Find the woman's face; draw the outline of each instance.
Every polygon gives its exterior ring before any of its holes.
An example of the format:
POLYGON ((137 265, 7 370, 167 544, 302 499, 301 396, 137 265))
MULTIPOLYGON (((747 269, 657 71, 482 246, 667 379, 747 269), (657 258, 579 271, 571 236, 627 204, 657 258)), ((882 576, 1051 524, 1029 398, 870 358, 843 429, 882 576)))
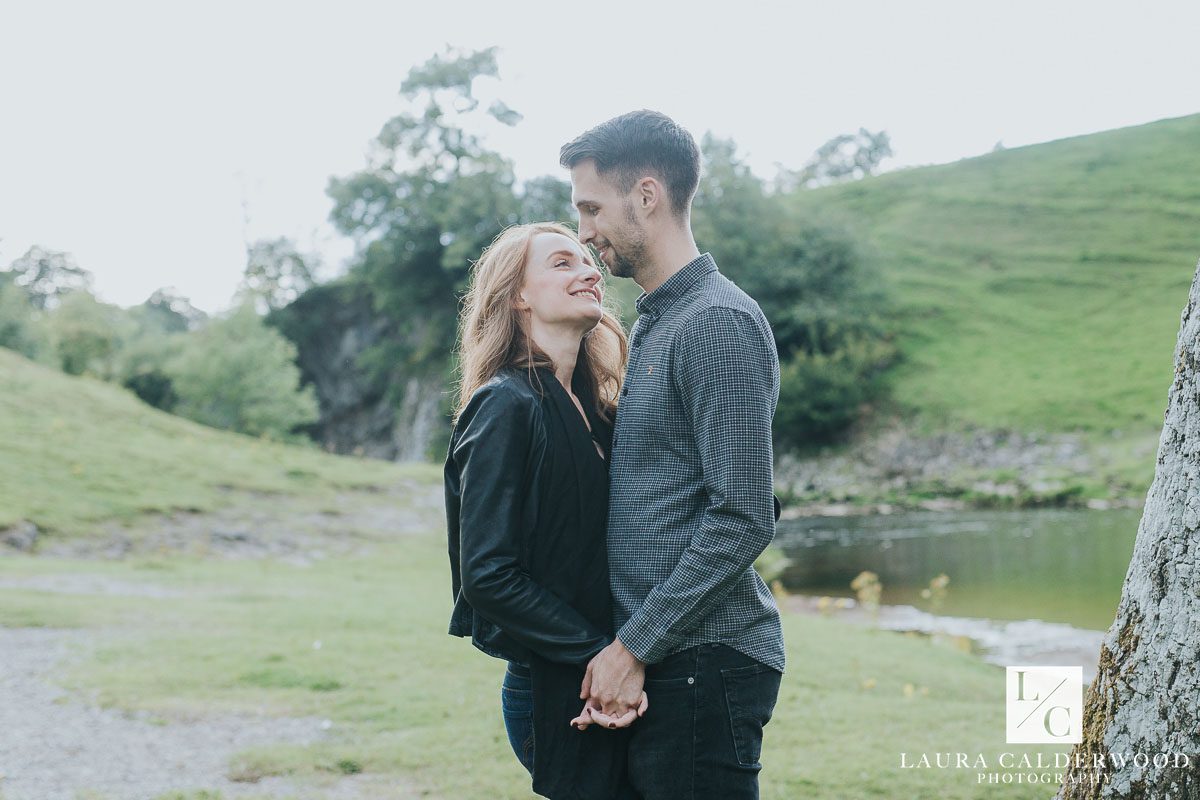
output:
POLYGON ((525 280, 517 301, 518 307, 529 312, 534 320, 548 326, 577 326, 587 332, 602 318, 602 300, 601 275, 586 252, 571 238, 560 233, 542 232, 535 235, 530 245, 525 271, 525 280))

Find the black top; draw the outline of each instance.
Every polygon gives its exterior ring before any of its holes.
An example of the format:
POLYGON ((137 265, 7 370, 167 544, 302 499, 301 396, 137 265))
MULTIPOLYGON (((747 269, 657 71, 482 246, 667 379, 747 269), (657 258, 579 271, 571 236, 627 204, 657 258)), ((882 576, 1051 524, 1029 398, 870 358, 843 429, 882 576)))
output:
POLYGON ((509 369, 475 393, 453 432, 445 473, 452 577, 456 603, 449 633, 472 637, 475 645, 495 656, 530 665, 534 716, 534 791, 551 798, 610 798, 626 796, 625 765, 627 731, 607 731, 594 726, 581 733, 567 724, 584 706, 578 696, 587 661, 612 640, 610 591, 605 541, 608 491, 608 464, 597 451, 592 436, 608 454, 612 428, 595 413, 590 389, 577 379, 572 388, 584 408, 593 432, 550 370, 509 369))

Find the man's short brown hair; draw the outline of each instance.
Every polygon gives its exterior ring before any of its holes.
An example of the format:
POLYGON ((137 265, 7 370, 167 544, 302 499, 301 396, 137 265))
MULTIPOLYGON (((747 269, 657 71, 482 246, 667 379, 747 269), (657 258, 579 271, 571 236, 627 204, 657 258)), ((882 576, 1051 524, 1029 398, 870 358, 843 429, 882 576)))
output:
POLYGON ((560 148, 560 164, 568 169, 587 159, 593 159, 598 174, 604 176, 613 175, 621 192, 629 192, 637 180, 650 173, 666 185, 672 209, 678 217, 686 216, 699 182, 700 166, 699 148, 690 133, 664 114, 649 110, 638 110, 621 115, 598 125, 560 148))

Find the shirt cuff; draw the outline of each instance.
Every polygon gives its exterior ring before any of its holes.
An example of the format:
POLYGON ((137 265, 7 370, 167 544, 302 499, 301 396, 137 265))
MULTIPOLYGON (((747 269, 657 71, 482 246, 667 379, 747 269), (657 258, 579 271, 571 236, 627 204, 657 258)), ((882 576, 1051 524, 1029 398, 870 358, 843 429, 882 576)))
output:
POLYGON ((669 630, 661 628, 653 623, 643 609, 628 620, 616 634, 616 638, 640 661, 646 664, 657 663, 670 654, 674 645, 674 639, 669 630))

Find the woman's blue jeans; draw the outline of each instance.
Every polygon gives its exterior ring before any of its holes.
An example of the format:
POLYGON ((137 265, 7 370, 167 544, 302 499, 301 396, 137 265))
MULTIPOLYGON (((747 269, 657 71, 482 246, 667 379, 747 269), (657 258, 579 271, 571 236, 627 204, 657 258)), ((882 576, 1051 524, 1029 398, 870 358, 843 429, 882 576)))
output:
POLYGON ((532 774, 534 749, 533 724, 532 684, 530 669, 516 662, 509 661, 501 688, 502 711, 509 742, 520 763, 532 774))

